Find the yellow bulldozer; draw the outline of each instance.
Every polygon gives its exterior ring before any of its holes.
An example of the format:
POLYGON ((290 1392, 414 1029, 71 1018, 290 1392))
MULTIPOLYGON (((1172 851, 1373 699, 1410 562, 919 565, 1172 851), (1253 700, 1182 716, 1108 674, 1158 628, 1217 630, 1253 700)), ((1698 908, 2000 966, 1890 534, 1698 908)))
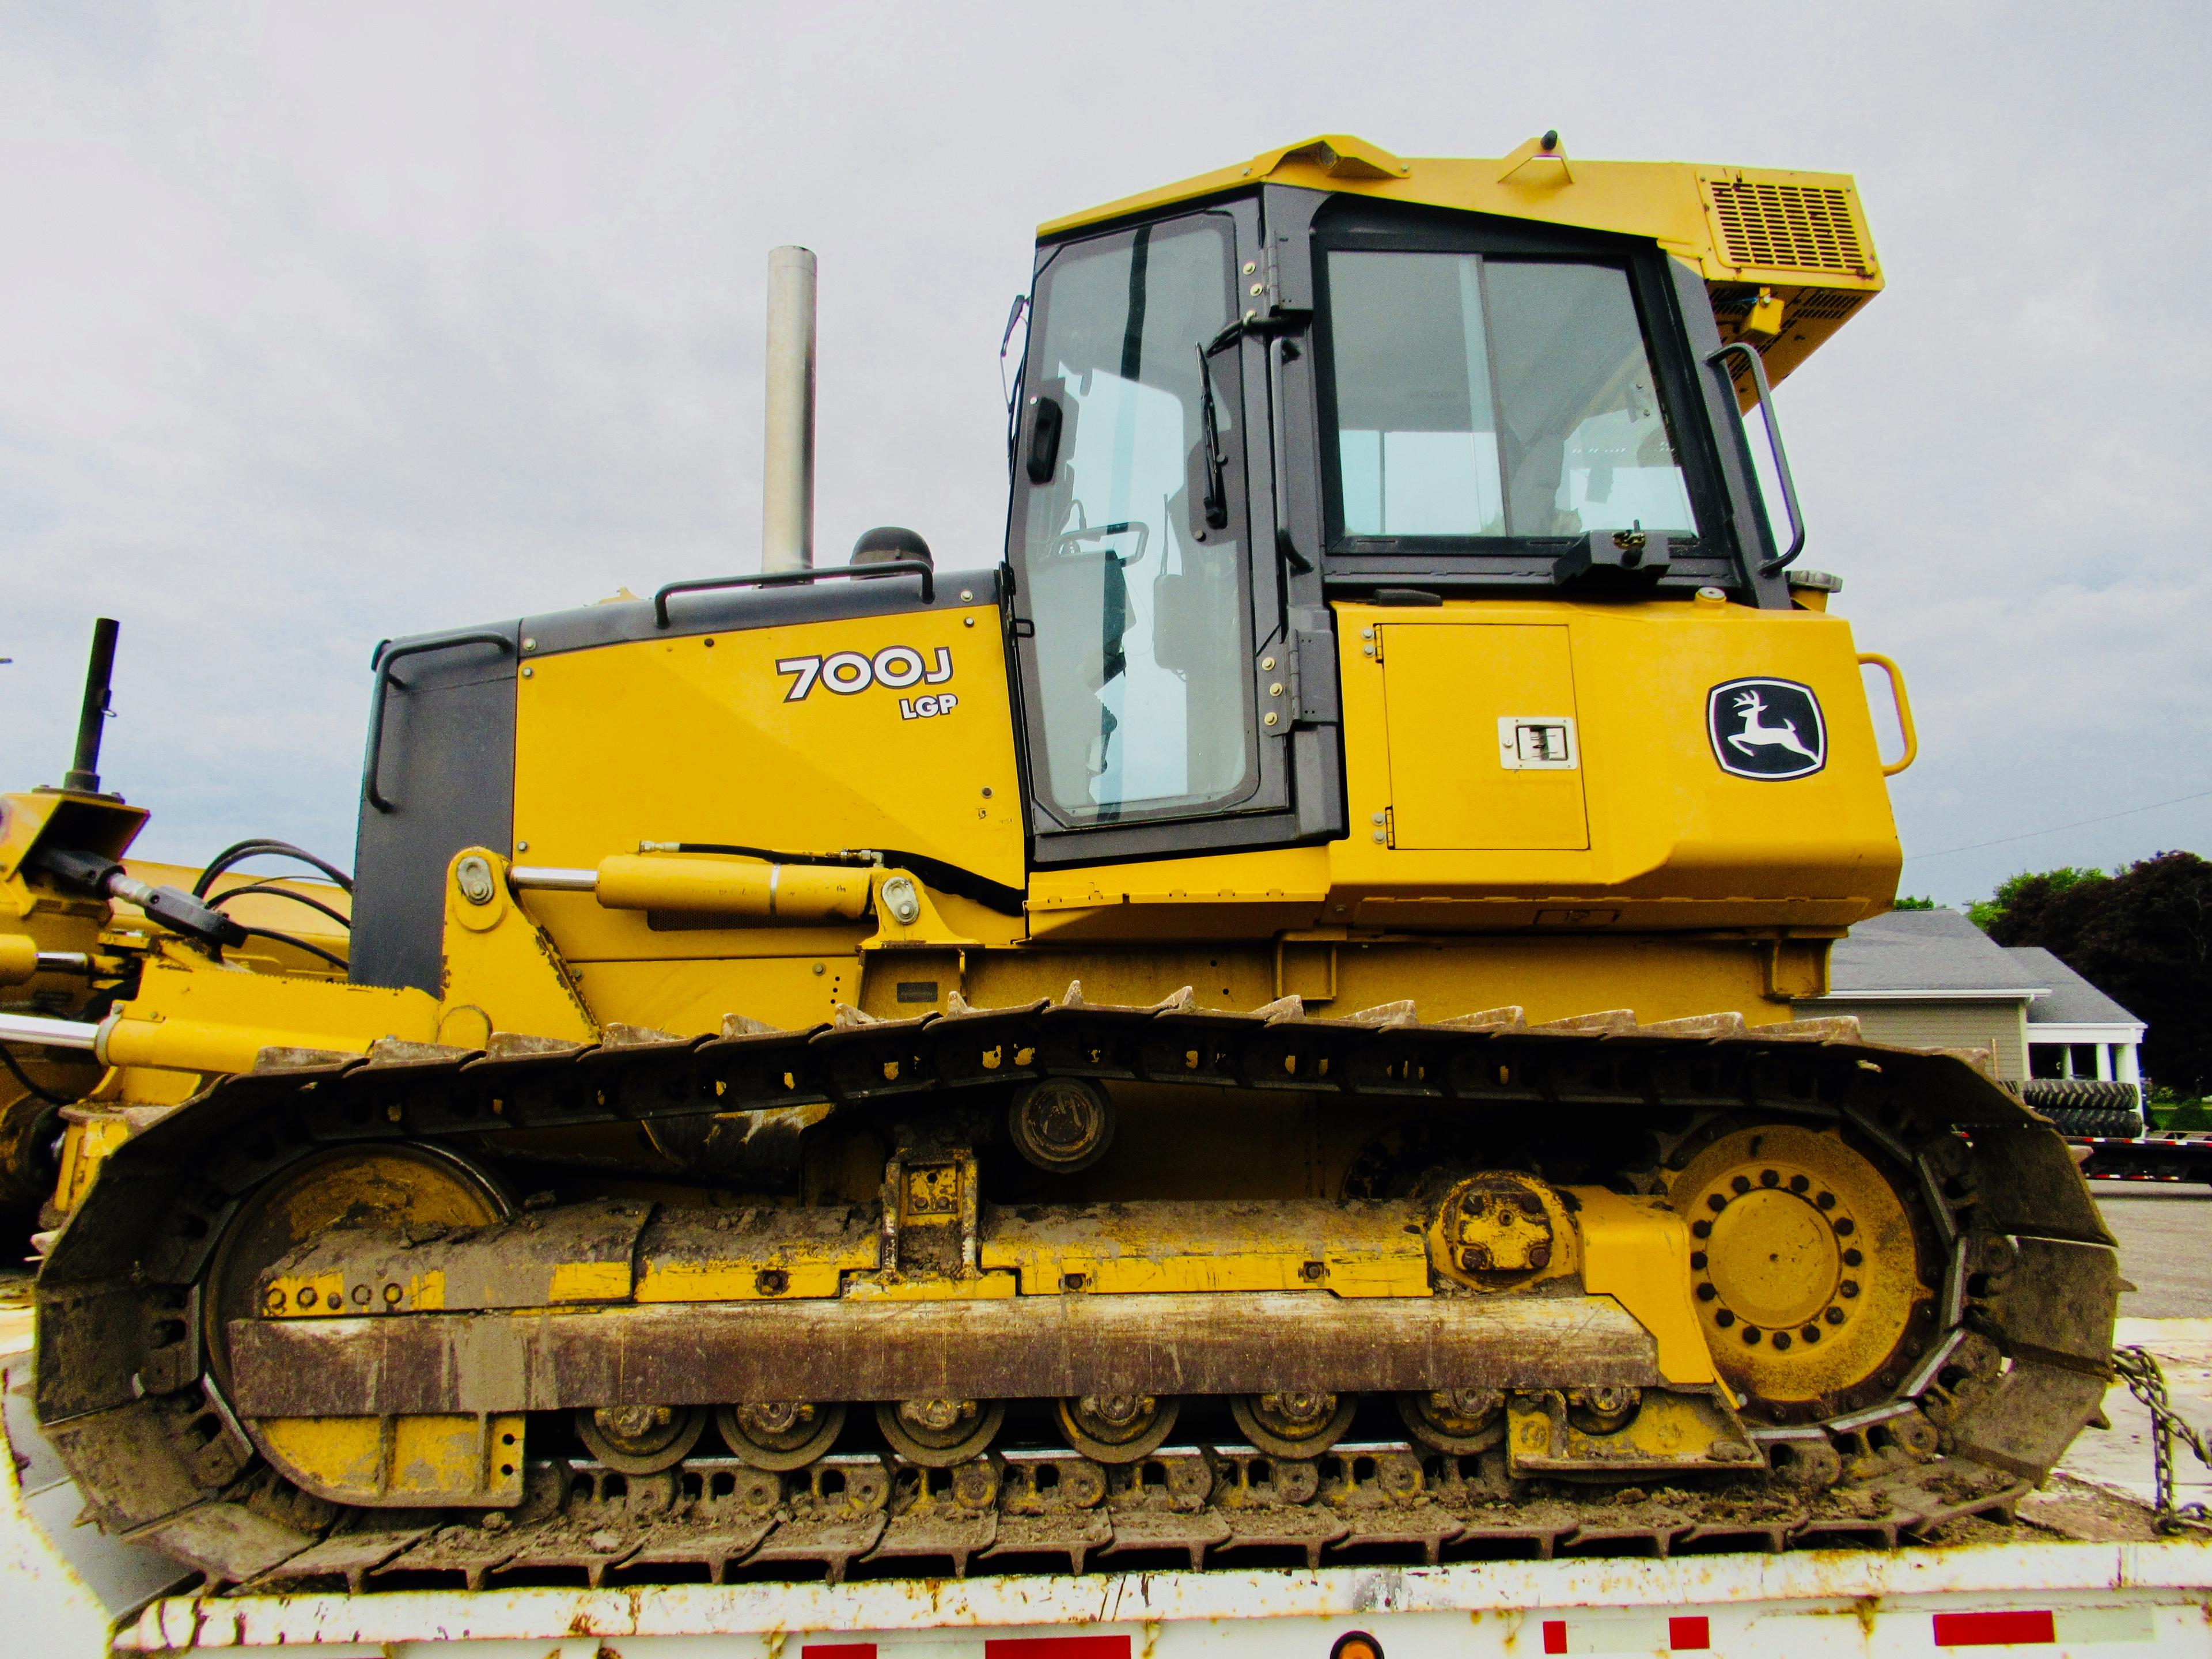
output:
POLYGON ((96 752, 113 627, 100 632, 75 770, 0 805, 5 1179, 46 1203, 37 1295, 37 1416, 101 1523, 233 1585, 632 1582, 1403 1559, 1921 1536, 1963 1515, 2007 1513, 2100 1409, 2118 1285, 2113 1246, 2059 1137, 1966 1056, 1867 1045, 1850 1020, 1792 1018, 1850 926, 1890 906, 1901 858, 1883 780, 1911 758, 1902 681, 1827 609, 1838 580, 1796 563, 1805 537, 1768 392, 1881 288, 1857 192, 1844 175, 1573 160, 1550 133, 1498 160, 1406 160, 1348 136, 1318 138, 1042 227, 1009 411, 1005 550, 938 562, 911 531, 871 531, 846 566, 811 562, 811 255, 779 265, 763 569, 379 647, 352 874, 248 841, 192 872, 129 859, 144 811, 100 789, 96 752), (1865 687, 1884 669, 1906 749, 1886 762, 1865 687))

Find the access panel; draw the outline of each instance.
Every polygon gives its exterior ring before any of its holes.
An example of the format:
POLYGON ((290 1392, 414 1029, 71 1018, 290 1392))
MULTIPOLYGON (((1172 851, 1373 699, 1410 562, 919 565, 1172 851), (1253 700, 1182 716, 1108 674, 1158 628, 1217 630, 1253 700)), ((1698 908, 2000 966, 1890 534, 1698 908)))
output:
POLYGON ((1420 850, 1582 850, 1589 845, 1583 783, 1583 764, 1568 632, 1564 624, 1394 624, 1379 629, 1392 794, 1391 845, 1420 850))

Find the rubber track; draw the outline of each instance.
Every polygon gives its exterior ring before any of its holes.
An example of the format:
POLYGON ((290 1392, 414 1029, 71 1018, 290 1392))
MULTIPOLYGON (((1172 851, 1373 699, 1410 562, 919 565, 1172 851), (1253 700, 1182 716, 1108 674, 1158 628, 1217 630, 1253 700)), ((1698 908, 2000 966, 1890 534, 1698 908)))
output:
POLYGON ((1713 1026, 1493 1029, 1306 1019, 1281 1005, 1251 1015, 1168 1005, 1146 1009, 1058 1005, 501 1056, 410 1047, 228 1079, 118 1147, 55 1245, 38 1282, 39 1416, 103 1527, 153 1542, 222 1583, 330 1576, 374 1587, 379 1570, 483 1576, 521 1568, 648 1577, 678 1563, 766 1577, 835 1573, 873 1552, 868 1571, 936 1571, 945 1557, 1085 1559, 1118 1547, 1188 1551, 1194 1565, 1247 1544, 1322 1552, 1364 1542, 1455 1555, 1739 1537, 1764 1546, 1923 1534, 1956 1515, 2006 1510, 2052 1466, 2102 1400, 2118 1290, 2109 1237, 2059 1137, 1970 1065, 1942 1054, 1713 1026), (385 1139, 475 1146, 509 1130, 800 1106, 927 1103, 1046 1074, 1217 1088, 1432 1100, 1480 1113, 1583 1107, 1846 1123, 1911 1173, 1948 1257, 1937 1335, 1887 1406, 1761 1437, 1802 1452, 1815 1440, 1844 1454, 1844 1481, 1808 1498, 1765 1475, 1628 1502, 1589 1486, 1504 1492, 1479 1485, 1476 1462, 1389 1446, 1257 1473, 1249 1449, 1163 1451, 1154 1491, 1114 1493, 1127 1474, 1061 1454, 1048 1499, 1018 1454, 974 1467, 997 1472, 988 1499, 888 1460, 835 1458, 781 1478, 703 1457, 666 1476, 611 1483, 600 1470, 538 1466, 540 1516, 493 1523, 338 1510, 296 1492, 261 1463, 210 1381, 198 1353, 197 1285, 228 1217, 258 1185, 319 1148, 385 1139), (1917 1456, 1889 1444, 1882 1424, 1919 1412, 1942 1430, 1940 1453, 1917 1456))

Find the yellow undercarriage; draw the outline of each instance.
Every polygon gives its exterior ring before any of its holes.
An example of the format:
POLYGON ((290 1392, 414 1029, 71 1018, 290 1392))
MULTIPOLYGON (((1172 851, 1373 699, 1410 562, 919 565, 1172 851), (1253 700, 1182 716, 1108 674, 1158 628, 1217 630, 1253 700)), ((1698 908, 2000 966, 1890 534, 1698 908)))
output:
POLYGON ((972 1158, 894 1169, 885 1184, 898 1225, 887 1230, 881 1206, 730 1212, 593 1203, 495 1220, 465 1182, 407 1148, 327 1154, 264 1202, 302 1242, 257 1280, 255 1313, 210 1334, 232 1350, 236 1405, 264 1454, 309 1492, 343 1503, 505 1504, 518 1501, 527 1410, 660 1404, 629 1399, 558 1399, 521 1384, 500 1401, 496 1378, 472 1375, 453 1401, 477 1410, 307 1416, 255 1409, 350 1370, 348 1357, 425 1320, 482 1353, 495 1346, 539 1355, 582 1341, 649 1346, 659 1315, 681 1313, 703 1331, 710 1310, 742 1340, 745 1317, 800 1316, 814 1334, 848 1332, 858 1349, 883 1339, 975 1358, 999 1343, 1049 1342, 1078 1332, 1068 1395, 1102 1393, 1173 1346, 1186 1375, 1222 1376, 1267 1361, 1231 1352, 1211 1362, 1191 1352, 1259 1307, 1285 1336, 1308 1331, 1320 1348, 1413 1334, 1455 1362, 1455 1381, 1495 1374, 1507 1387, 1507 1445, 1524 1472, 1629 1463, 1754 1458, 1717 1381, 1691 1292, 1689 1227, 1661 1200, 1498 1174, 1461 1181, 1439 1201, 1154 1201, 1043 1209, 974 1205, 972 1158), (884 1241, 935 1227, 968 1235, 949 1272, 886 1266, 884 1241), (1590 1433, 1569 1407, 1583 1383, 1645 1392, 1645 1407, 1609 1432, 1590 1433))

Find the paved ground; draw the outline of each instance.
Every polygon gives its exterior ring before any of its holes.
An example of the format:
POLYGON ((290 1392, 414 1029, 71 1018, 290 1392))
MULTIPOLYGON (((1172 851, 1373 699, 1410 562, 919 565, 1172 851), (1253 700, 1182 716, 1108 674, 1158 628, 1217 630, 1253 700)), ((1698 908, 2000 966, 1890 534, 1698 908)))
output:
MULTIPOLYGON (((2143 1346, 2158 1359, 2168 1386, 2170 1405, 2189 1423, 2201 1431, 2212 1427, 2212 1320, 2122 1318, 2114 1334, 2117 1346, 2143 1346)), ((2129 1492, 2147 1501, 2152 1497, 2153 1462, 2148 1413, 2120 1383, 2107 1393, 2103 1410, 2112 1425, 2109 1431, 2087 1430, 2077 1438, 2060 1466, 2064 1472, 2129 1492)), ((2176 1496, 2181 1503, 2212 1503, 2212 1474, 2185 1445, 2174 1447, 2176 1496)))
POLYGON ((2212 1187, 2149 1187, 2131 1183, 2092 1182, 2092 1188, 2107 1223, 2120 1243, 2122 1273, 2138 1288, 2122 1296, 2121 1316, 2159 1319, 2212 1317, 2212 1187))

